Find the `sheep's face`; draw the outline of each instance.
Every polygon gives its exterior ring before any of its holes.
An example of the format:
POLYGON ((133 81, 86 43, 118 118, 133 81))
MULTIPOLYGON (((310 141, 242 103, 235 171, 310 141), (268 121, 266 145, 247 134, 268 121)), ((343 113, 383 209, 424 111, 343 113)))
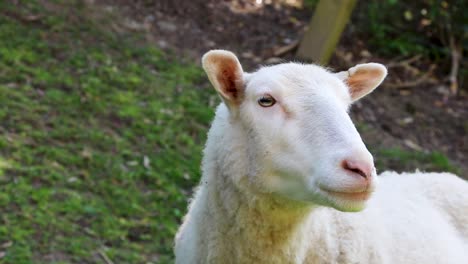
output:
POLYGON ((247 170, 249 179, 258 191, 276 194, 294 200, 333 207, 343 211, 357 211, 362 209, 375 187, 376 175, 372 156, 365 147, 349 116, 347 111, 352 102, 367 94, 380 84, 387 73, 384 66, 377 64, 365 64, 356 66, 345 72, 331 73, 319 66, 290 63, 263 68, 251 74, 244 73, 234 54, 224 51, 210 51, 203 59, 204 67, 211 81, 223 99, 230 112, 232 129, 240 130, 244 136, 246 153, 249 163, 247 170))

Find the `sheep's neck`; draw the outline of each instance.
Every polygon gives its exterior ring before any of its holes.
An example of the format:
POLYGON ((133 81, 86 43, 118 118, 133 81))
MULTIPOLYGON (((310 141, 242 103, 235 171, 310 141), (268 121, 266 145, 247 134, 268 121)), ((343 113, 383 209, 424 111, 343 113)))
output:
POLYGON ((205 227, 200 232, 200 244, 204 245, 206 254, 202 259, 202 263, 301 263, 305 254, 304 242, 308 233, 307 224, 311 210, 310 206, 302 205, 268 194, 258 193, 249 181, 249 177, 247 177, 250 160, 245 150, 249 143, 249 136, 245 135, 246 129, 220 118, 214 122, 208 141, 204 159, 203 189, 200 193, 204 193, 202 203, 205 208, 201 211, 204 216, 199 218, 208 222, 198 224, 205 227))
POLYGON ((305 255, 305 249, 302 245, 307 233, 306 224, 310 211, 310 207, 286 201, 280 198, 269 195, 257 194, 254 196, 247 192, 240 192, 231 185, 223 187, 223 196, 219 193, 214 196, 219 198, 216 208, 220 211, 216 213, 219 217, 214 224, 217 230, 221 232, 219 242, 226 246, 221 251, 226 251, 220 255, 225 264, 228 257, 236 263, 301 263, 305 255), (228 204, 224 198, 227 190, 236 201, 230 200, 228 204), (264 258, 268 255, 268 259, 264 258))

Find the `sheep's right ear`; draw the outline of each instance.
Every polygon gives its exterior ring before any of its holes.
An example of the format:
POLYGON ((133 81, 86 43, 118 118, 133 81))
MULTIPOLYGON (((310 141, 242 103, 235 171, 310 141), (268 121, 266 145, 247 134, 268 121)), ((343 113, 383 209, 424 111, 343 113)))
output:
POLYGON ((231 52, 223 50, 211 50, 202 57, 202 65, 210 81, 225 103, 230 109, 239 105, 244 97, 244 87, 242 66, 236 56, 231 52))

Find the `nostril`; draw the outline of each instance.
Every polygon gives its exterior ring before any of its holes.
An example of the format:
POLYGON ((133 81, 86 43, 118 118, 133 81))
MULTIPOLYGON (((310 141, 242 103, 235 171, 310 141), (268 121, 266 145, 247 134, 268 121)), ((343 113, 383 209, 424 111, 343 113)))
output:
POLYGON ((367 176, 364 172, 359 169, 355 169, 349 168, 347 169, 358 174, 365 178, 367 178, 367 176))
POLYGON ((367 163, 361 162, 348 160, 345 160, 342 162, 342 166, 345 170, 350 171, 356 174, 358 174, 364 178, 370 178, 371 174, 371 167, 366 164, 367 163))

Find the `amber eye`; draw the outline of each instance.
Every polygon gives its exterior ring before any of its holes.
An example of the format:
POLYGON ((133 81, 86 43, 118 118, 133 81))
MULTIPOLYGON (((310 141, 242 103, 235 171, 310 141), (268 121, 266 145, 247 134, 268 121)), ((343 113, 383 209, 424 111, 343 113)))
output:
POLYGON ((273 106, 276 102, 276 101, 272 96, 268 95, 264 95, 258 100, 258 104, 263 107, 269 107, 273 106))

